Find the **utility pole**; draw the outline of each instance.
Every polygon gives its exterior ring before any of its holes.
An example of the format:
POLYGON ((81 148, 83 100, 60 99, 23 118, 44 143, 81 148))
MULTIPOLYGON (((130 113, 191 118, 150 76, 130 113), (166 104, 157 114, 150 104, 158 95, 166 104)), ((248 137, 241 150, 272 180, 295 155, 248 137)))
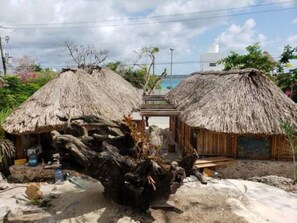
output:
POLYGON ((172 67, 173 53, 174 49, 170 48, 171 54, 171 62, 170 69, 171 67, 170 72, 170 89, 172 89, 172 67))
POLYGON ((4 74, 5 76, 7 74, 6 63, 5 62, 5 58, 3 53, 2 42, 1 35, 0 37, 0 48, 2 61, 4 74))

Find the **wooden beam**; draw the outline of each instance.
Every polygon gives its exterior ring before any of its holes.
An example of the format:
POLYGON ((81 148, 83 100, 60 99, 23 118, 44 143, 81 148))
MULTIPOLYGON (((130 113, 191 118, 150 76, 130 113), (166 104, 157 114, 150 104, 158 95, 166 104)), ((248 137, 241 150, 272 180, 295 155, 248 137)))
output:
POLYGON ((145 95, 144 97, 143 95, 143 100, 146 101, 157 101, 168 102, 165 100, 165 96, 163 95, 145 95))
POLYGON ((156 98, 165 100, 165 95, 144 95, 143 98, 145 100, 153 98, 156 98))
POLYGON ((174 108, 168 108, 164 109, 166 108, 161 109, 163 108, 156 109, 158 108, 153 109, 155 108, 142 108, 138 111, 143 112, 149 112, 153 111, 151 112, 158 111, 176 111, 176 109, 174 108))
POLYGON ((161 110, 163 111, 140 111, 140 115, 143 116, 177 116, 181 113, 178 111, 167 111, 161 110))
POLYGON ((139 107, 142 109, 175 109, 176 107, 174 105, 168 104, 143 104, 139 107))
POLYGON ((218 166, 227 165, 231 165, 235 163, 234 159, 233 161, 229 161, 219 162, 211 163, 199 164, 195 164, 196 167, 199 168, 213 167, 218 166))
POLYGON ((195 165, 198 168, 212 167, 220 165, 227 165, 232 164, 236 161, 234 159, 225 157, 207 157, 209 158, 200 159, 196 160, 195 165))

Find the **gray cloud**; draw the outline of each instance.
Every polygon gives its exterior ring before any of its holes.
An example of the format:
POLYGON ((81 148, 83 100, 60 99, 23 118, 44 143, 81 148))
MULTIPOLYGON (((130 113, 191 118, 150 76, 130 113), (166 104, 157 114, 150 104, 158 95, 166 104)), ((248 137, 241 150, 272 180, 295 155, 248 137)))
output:
MULTIPOLYGON (((141 1, 136 0, 128 1, 114 0, 106 1, 84 0, 45 0, 41 1, 37 0, 0 0, 2 11, 0 15, 0 26, 10 26, 19 28, 14 30, 0 29, 1 36, 10 35, 10 43, 5 45, 5 50, 15 57, 19 57, 27 53, 40 62, 42 66, 52 66, 59 67, 67 64, 67 59, 63 53, 62 49, 65 41, 72 40, 82 44, 92 44, 96 46, 100 49, 108 49, 110 60, 127 60, 133 56, 133 51, 140 49, 141 47, 153 45, 158 47, 167 53, 160 53, 158 60, 168 61, 168 52, 169 48, 175 48, 175 57, 182 58, 192 54, 198 58, 197 52, 194 52, 195 47, 189 45, 193 40, 207 31, 224 24, 228 18, 219 18, 190 21, 182 21, 171 23, 158 23, 158 21, 165 21, 169 19, 165 17, 151 18, 152 17, 176 14, 181 14, 196 11, 215 10, 234 7, 234 1, 228 0, 217 1, 213 0, 197 1, 192 0, 174 1, 169 0, 159 1, 155 0, 149 1, 141 1), (143 25, 130 25, 138 20, 126 20, 130 17, 144 16, 145 19, 138 21, 143 25), (39 28, 62 27, 61 29, 20 29, 27 28, 41 27, 39 28), (58 23, 72 23, 76 24, 58 25, 60 24, 44 25, 41 24, 58 23), (73 28, 69 29, 66 27, 84 27, 91 26, 91 28, 73 28), (79 22, 89 21, 91 23, 79 23, 79 22), (117 20, 107 23, 106 20, 112 20, 117 20), (23 25, 25 24, 37 24, 35 25, 23 25), (97 21, 97 23, 92 23, 92 21, 97 21), (105 26, 109 24, 115 26, 105 26)), ((254 3, 254 0, 243 0, 237 2, 236 7, 248 6, 254 3)), ((201 16, 226 15, 226 12, 220 11, 206 14, 201 13, 198 17, 201 16)), ((186 14, 186 15, 173 17, 177 20, 183 20, 192 18, 197 15, 186 14)))

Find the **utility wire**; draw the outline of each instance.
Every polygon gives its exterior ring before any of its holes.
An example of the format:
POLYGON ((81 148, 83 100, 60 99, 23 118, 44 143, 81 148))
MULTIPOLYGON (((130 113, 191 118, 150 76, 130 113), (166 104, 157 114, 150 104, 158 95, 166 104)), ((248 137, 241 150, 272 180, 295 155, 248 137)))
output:
POLYGON ((39 25, 43 26, 50 25, 65 25, 78 24, 82 24, 87 23, 85 24, 95 23, 116 22, 128 21, 139 20, 143 20, 161 18, 167 18, 181 16, 185 16, 198 14, 203 13, 209 13, 225 11, 238 10, 240 9, 251 8, 261 7, 268 6, 276 5, 297 2, 294 0, 295 1, 290 0, 292 1, 275 2, 271 3, 258 4, 249 6, 237 7, 221 9, 213 10, 206 10, 193 12, 174 14, 168 15, 164 15, 148 16, 124 18, 112 19, 99 20, 87 21, 67 22, 53 23, 37 23, 25 24, 27 23, 20 24, 16 24, 13 26, 30 26, 39 25))
MULTIPOLYGON (((212 63, 216 63, 213 61, 175 61, 177 62, 172 62, 172 63, 173 64, 177 65, 188 64, 195 64, 212 63)), ((171 62, 158 62, 160 63, 155 63, 155 65, 169 65, 171 64, 171 62)), ((68 65, 64 64, 66 65, 59 65, 49 66, 52 67, 62 67, 67 66, 65 67, 70 67, 73 65, 66 64, 68 65)), ((145 63, 139 63, 141 64, 137 64, 143 66, 148 65, 145 63)), ((136 64, 123 64, 127 66, 132 66, 136 64)), ((73 66, 76 66, 74 63, 73 66)))
POLYGON ((292 7, 288 8, 283 8, 266 10, 256 11, 252 12, 238 13, 226 15, 221 15, 205 17, 193 18, 177 19, 173 20, 157 21, 142 22, 136 23, 116 24, 97 25, 93 26, 82 26, 58 27, 18 27, 0 26, 0 28, 5 29, 27 30, 37 29, 41 30, 42 29, 48 29, 46 30, 53 29, 76 29, 87 28, 108 27, 114 27, 129 26, 146 25, 155 24, 168 23, 183 22, 194 21, 210 19, 223 18, 223 17, 238 16, 254 14, 257 14, 270 12, 285 11, 295 9, 297 9, 297 7, 292 7))

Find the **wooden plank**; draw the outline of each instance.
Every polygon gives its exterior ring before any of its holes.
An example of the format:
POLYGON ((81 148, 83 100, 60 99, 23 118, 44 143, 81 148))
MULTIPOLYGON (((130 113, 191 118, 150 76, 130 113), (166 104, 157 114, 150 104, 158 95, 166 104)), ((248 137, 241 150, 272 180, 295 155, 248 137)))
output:
POLYGON ((16 158, 19 159, 25 158, 24 155, 24 151, 22 147, 21 137, 22 136, 18 135, 16 137, 16 158))
POLYGON ((234 161, 234 159, 223 159, 221 160, 198 160, 195 162, 195 166, 196 164, 199 165, 200 164, 213 163, 225 162, 234 161))
POLYGON ((213 163, 197 164, 194 165, 198 168, 214 167, 216 166, 227 165, 231 165, 235 163, 235 160, 231 161, 219 162, 213 163))
POLYGON ((180 115, 180 112, 178 111, 140 111, 140 115, 143 116, 176 116, 180 115))
POLYGON ((234 159, 226 157, 208 157, 210 158, 205 158, 196 160, 195 164, 213 163, 221 162, 230 161, 234 161, 234 159))
POLYGON ((169 104, 143 104, 139 107, 142 109, 175 109, 177 108, 173 105, 169 104))
POLYGON ((174 108, 170 109, 156 109, 151 108, 147 109, 141 109, 138 111, 143 112, 158 111, 170 111, 168 112, 173 111, 178 111, 174 108))
POLYGON ((216 161, 219 160, 217 161, 224 160, 231 160, 229 159, 233 160, 233 159, 228 157, 222 156, 217 156, 213 157, 209 157, 201 159, 197 159, 200 160, 207 160, 216 161))
POLYGON ((143 98, 144 100, 155 99, 156 98, 165 100, 165 95, 144 95, 143 98))

